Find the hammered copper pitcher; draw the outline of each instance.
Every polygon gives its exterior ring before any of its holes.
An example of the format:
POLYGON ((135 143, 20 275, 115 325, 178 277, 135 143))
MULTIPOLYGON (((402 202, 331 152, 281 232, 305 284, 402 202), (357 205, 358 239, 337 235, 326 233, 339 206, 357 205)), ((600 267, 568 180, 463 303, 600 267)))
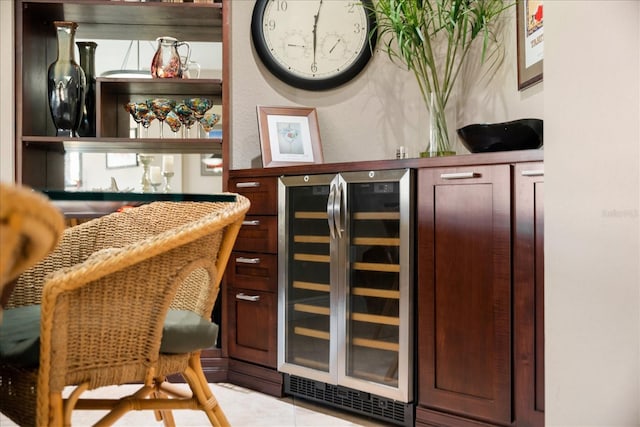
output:
POLYGON ((186 42, 181 42, 172 37, 164 36, 156 39, 158 46, 153 58, 151 65, 151 73, 153 78, 182 78, 185 70, 185 64, 188 63, 190 55, 190 45, 186 42), (186 46, 187 52, 183 63, 178 52, 179 46, 186 46))

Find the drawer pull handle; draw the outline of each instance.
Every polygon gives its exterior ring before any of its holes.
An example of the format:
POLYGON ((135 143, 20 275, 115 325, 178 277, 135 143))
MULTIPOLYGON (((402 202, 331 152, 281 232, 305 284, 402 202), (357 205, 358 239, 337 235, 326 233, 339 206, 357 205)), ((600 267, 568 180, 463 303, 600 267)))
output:
POLYGON ((544 176, 544 170, 525 170, 521 172, 522 177, 523 176, 531 177, 540 176, 544 176))
POLYGON ((260 300, 260 296, 258 295, 247 295, 243 293, 240 293, 236 294, 236 299, 246 301, 256 302, 260 300))
POLYGON ((260 224, 260 220, 244 220, 242 223, 242 225, 251 226, 259 226, 260 224))
POLYGON ((236 187, 239 188, 253 188, 260 187, 260 182, 254 182, 256 181, 252 182, 240 182, 236 184, 236 187))
POLYGON ((259 264, 261 260, 260 259, 259 257, 255 258, 239 257, 235 259, 236 263, 249 264, 259 264))
POLYGON ((440 175, 441 180, 442 179, 448 180, 457 179, 466 179, 480 177, 481 175, 480 173, 472 172, 460 172, 458 173, 444 173, 440 175))

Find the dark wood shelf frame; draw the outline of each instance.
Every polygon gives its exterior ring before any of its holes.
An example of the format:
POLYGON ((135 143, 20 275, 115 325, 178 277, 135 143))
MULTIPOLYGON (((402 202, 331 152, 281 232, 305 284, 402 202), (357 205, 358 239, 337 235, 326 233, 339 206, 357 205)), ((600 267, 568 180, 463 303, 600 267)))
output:
POLYGON ((37 17, 43 26, 56 20, 70 20, 78 23, 77 38, 86 38, 122 40, 154 40, 159 36, 171 35, 181 40, 215 42, 222 42, 222 3, 175 3, 153 2, 134 2, 99 0, 30 0, 21 2, 24 13, 37 17))

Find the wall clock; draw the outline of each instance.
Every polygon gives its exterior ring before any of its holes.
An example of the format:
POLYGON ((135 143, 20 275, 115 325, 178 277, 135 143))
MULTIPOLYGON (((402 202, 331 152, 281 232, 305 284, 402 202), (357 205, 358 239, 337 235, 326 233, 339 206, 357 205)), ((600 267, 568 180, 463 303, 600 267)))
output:
POLYGON ((253 10, 251 28, 253 43, 258 55, 268 70, 281 80, 294 87, 310 90, 324 90, 337 87, 352 79, 364 68, 371 57, 376 40, 375 17, 371 0, 257 0, 253 10))

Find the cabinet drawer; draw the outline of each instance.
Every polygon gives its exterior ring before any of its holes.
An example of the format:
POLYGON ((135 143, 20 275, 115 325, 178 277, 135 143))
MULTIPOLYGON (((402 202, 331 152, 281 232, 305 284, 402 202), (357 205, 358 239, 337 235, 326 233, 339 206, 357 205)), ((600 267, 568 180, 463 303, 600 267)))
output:
POLYGON ((276 215, 278 210, 277 191, 277 177, 260 177, 258 178, 231 178, 229 181, 229 191, 238 193, 247 197, 252 203, 247 215, 276 215))
POLYGON ((229 318, 229 355, 234 358, 275 368, 277 361, 277 299, 274 293, 257 291, 250 289, 230 288, 227 295, 229 318))
POLYGON ((277 253, 277 248, 278 240, 277 235, 278 231, 277 216, 248 216, 243 222, 242 228, 240 230, 235 244, 234 249, 240 251, 277 253))
POLYGON ((277 255, 259 253, 237 252, 233 251, 228 264, 227 273, 228 281, 231 287, 273 292, 277 292, 277 255))

